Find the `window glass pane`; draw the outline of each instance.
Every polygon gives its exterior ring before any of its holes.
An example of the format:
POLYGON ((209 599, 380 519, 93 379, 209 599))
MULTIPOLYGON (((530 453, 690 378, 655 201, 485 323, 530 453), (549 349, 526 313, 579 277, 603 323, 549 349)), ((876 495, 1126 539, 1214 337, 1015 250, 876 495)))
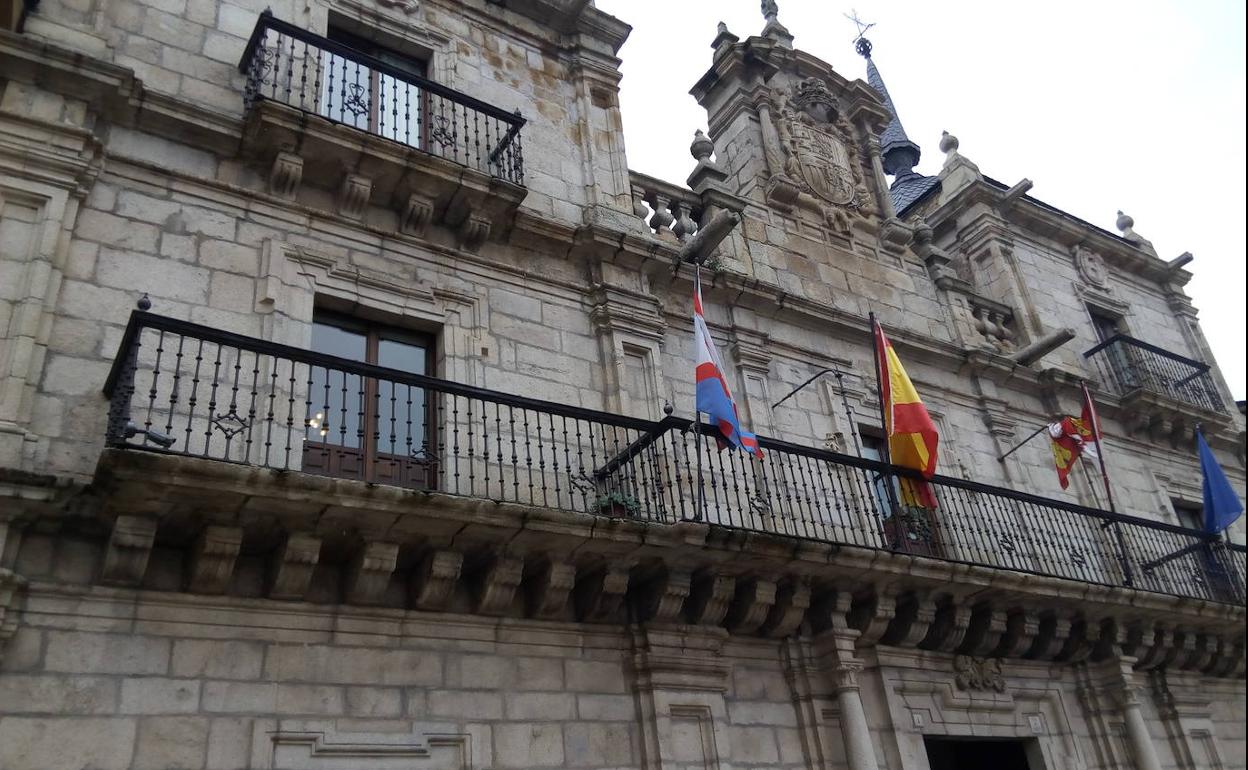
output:
MULTIPOLYGON (((426 427, 425 389, 381 380, 378 384, 377 420, 378 452, 417 458, 426 458, 426 427)), ((378 365, 421 375, 426 374, 427 349, 421 345, 400 340, 383 338, 378 341, 378 365)))
MULTIPOLYGON (((337 370, 314 365, 311 372, 308 399, 307 440, 352 448, 361 447, 361 418, 363 410, 363 389, 361 377, 337 370)), ((366 358, 367 346, 366 334, 352 331, 321 321, 313 323, 312 351, 363 362, 366 358)))

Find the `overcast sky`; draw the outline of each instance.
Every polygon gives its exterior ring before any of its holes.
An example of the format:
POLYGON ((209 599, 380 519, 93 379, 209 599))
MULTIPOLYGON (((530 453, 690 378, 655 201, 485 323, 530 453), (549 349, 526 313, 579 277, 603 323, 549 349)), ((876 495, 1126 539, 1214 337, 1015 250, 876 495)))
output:
MULTIPOLYGON (((961 1, 778 0, 781 21, 796 37, 795 46, 816 55, 848 77, 865 79, 865 62, 853 52, 854 27, 843 15, 856 7, 860 16, 878 25, 868 32, 879 67, 911 139, 924 148, 919 172, 937 174, 944 157, 937 147, 942 129, 959 136, 961 151, 988 175, 1009 185, 1026 176, 1035 182, 1031 195, 1113 232, 1118 208, 1135 217, 1136 228, 1166 260, 1189 250, 1195 255, 1188 291, 1199 310, 1203 328, 1237 399, 1245 397, 1245 3, 1241 0, 1124 2, 1052 0, 1042 3, 961 1)), ((621 54, 624 74, 621 99, 629 167, 672 182, 684 182, 694 163, 687 150, 695 128, 706 128, 706 114, 687 92, 710 65, 710 43, 721 20, 741 39, 760 33, 763 23, 758 0, 597 0, 596 6, 634 26, 621 54)))

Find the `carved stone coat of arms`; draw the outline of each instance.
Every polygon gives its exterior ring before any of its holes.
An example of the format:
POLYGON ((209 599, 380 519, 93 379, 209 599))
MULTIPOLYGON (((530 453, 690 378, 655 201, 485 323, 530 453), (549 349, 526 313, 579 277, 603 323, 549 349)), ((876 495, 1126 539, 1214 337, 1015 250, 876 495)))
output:
POLYGON ((822 80, 812 77, 801 81, 791 93, 773 93, 779 149, 783 154, 783 177, 817 200, 830 220, 845 220, 845 209, 859 210, 865 199, 861 176, 851 154, 851 141, 848 129, 840 118, 836 99, 822 80))

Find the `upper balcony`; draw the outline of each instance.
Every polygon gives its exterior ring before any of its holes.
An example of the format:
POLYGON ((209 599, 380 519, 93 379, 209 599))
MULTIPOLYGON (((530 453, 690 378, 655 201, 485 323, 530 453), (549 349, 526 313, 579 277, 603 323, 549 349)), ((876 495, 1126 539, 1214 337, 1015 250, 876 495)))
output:
MULTIPOLYGON (((342 520, 334 531, 377 524, 393 538, 397 520, 383 505, 421 514, 426 523, 398 528, 426 543, 440 534, 460 541, 488 528, 482 517, 516 511, 516 522, 546 548, 555 547, 554 512, 646 529, 641 541, 653 548, 680 522, 702 522, 715 538, 761 538, 750 553, 770 542, 789 541, 791 554, 819 547, 833 554, 907 554, 932 567, 943 562, 1193 598, 1230 603, 1244 602, 1245 549, 1192 530, 945 476, 932 479, 936 508, 899 504, 888 488, 912 471, 853 456, 762 438, 763 460, 717 450, 708 426, 671 415, 655 422, 508 394, 259 340, 143 312, 133 313, 105 389, 111 401, 106 444, 142 464, 141 449, 176 456, 255 469, 227 482, 218 478, 215 493, 188 484, 189 471, 175 474, 193 494, 161 492, 148 470, 131 474, 129 497, 113 497, 131 514, 157 505, 192 507, 211 497, 211 508, 237 526, 245 514, 263 494, 242 488, 263 477, 286 498, 261 504, 265 519, 288 517, 299 504, 342 520), (333 497, 344 484, 381 498, 351 512, 333 497), (456 497, 482 500, 467 524, 447 517, 456 497), (349 480, 328 485, 317 475, 349 480)), ((111 478, 121 478, 114 450, 111 478)))
POLYGON ((522 129, 526 122, 518 110, 508 111, 428 79, 422 62, 381 50, 376 56, 278 19, 268 11, 261 13, 238 66, 246 78, 244 104, 249 120, 244 136, 244 151, 270 167, 270 192, 294 199, 299 184, 308 182, 337 189, 340 212, 357 219, 369 203, 396 209, 402 229, 419 233, 431 221, 457 229, 469 241, 479 242, 489 235, 490 226, 504 220, 525 197, 522 129))
POLYGON ((1083 353, 1104 389, 1118 397, 1127 415, 1125 421, 1133 430, 1150 432, 1158 439, 1169 438, 1177 445, 1186 442, 1194 425, 1202 419, 1216 419, 1225 415, 1226 407, 1211 374, 1209 365, 1177 354, 1123 334, 1116 334, 1083 353))

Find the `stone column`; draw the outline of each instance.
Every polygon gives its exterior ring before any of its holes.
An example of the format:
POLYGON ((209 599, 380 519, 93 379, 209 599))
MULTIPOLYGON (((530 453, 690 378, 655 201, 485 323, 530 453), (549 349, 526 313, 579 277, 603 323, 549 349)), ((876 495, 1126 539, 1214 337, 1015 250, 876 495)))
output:
POLYGON ((847 617, 852 597, 846 592, 838 592, 834 600, 814 609, 814 622, 828 627, 818 638, 820 651, 833 678, 832 683, 839 707, 839 720, 842 731, 846 756, 850 770, 879 770, 857 676, 863 669, 862 661, 856 655, 856 645, 861 632, 848 626, 847 617), (826 611, 825 617, 818 617, 826 611))
POLYGON ((836 693, 838 704, 846 754, 850 770, 878 770, 878 765, 875 755, 870 732, 860 692, 857 676, 863 667, 861 663, 843 661, 838 663, 834 670, 836 681, 836 693))
POLYGON ((1161 765, 1143 715, 1139 688, 1134 684, 1132 666, 1134 659, 1122 658, 1119 662, 1119 699, 1128 740, 1136 767, 1140 770, 1161 770, 1161 765))
POLYGON ((764 153, 769 172, 772 176, 784 174, 784 153, 781 146, 781 141, 771 115, 771 106, 769 101, 764 98, 758 100, 756 107, 758 113, 763 141, 764 153))
POLYGON ((877 202, 880 207, 882 218, 889 219, 896 217, 896 212, 889 191, 889 187, 882 163, 879 138, 871 135, 865 126, 860 126, 860 131, 865 138, 875 182, 877 202))

